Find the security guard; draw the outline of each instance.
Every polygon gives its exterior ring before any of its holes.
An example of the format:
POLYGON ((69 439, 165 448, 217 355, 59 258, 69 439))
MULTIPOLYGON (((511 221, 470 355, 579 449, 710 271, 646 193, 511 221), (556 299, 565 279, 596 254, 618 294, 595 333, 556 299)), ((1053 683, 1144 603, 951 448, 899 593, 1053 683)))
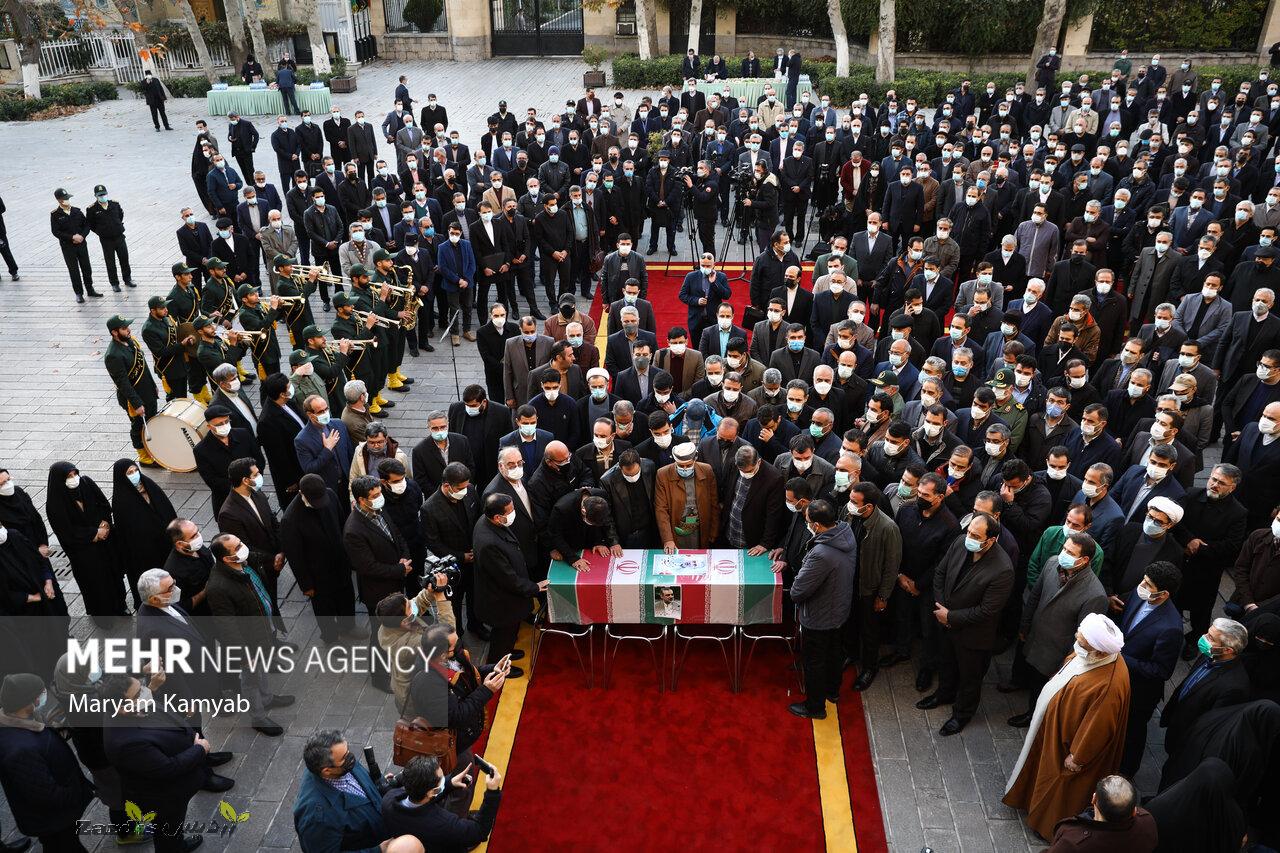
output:
MULTIPOLYGON (((194 281, 193 275, 195 271, 180 261, 172 265, 171 272, 176 282, 166 298, 168 314, 176 324, 193 324, 200 315, 201 303, 201 286, 194 281)), ((207 405, 211 402, 211 394, 207 384, 207 378, 195 355, 194 348, 185 348, 182 358, 185 364, 187 389, 197 400, 207 405)), ((199 341, 198 335, 192 345, 199 341)))
POLYGON ((99 238, 110 283, 114 292, 121 292, 119 279, 122 274, 125 286, 132 288, 136 286, 132 279, 125 233, 123 210, 118 201, 111 200, 104 185, 100 184, 94 187, 95 203, 86 209, 86 217, 89 227, 99 238), (119 261, 119 273, 116 269, 119 261))
POLYGON ((226 340, 216 334, 217 326, 209 317, 201 316, 193 324, 200 338, 197 353, 197 360, 207 375, 212 375, 213 370, 223 363, 237 365, 244 356, 247 348, 240 338, 237 332, 233 330, 227 333, 226 340))
POLYGON ((1013 458, 1017 453, 1024 436, 1029 419, 1029 414, 1023 404, 1016 402, 1011 391, 1015 382, 1015 371, 1010 367, 1001 367, 987 384, 993 388, 996 396, 996 404, 992 411, 1003 419, 1011 431, 1007 453, 1008 458, 1013 458))
POLYGON ((250 350, 257 372, 258 378, 264 380, 271 374, 279 372, 281 357, 276 330, 280 307, 279 297, 275 295, 270 297, 267 310, 261 306, 261 298, 255 286, 249 283, 240 284, 237 293, 241 306, 238 316, 243 329, 248 332, 267 332, 262 336, 248 341, 250 350))
POLYGON ((319 272, 318 268, 312 270, 307 281, 300 286, 293 278, 294 259, 284 254, 277 254, 272 262, 275 278, 273 292, 283 297, 302 297, 304 301, 296 303, 283 303, 280 317, 285 323, 289 332, 291 346, 300 349, 306 338, 302 333, 304 329, 316 323, 309 302, 310 295, 316 291, 319 272))
POLYGON ((355 284, 365 277, 361 266, 359 277, 355 270, 360 265, 352 265, 353 293, 336 293, 333 302, 336 315, 330 334, 336 340, 363 341, 364 347, 359 350, 352 349, 347 355, 344 383, 348 379, 361 379, 370 393, 369 413, 377 415, 385 408, 394 407, 394 403, 381 398, 374 390, 386 375, 381 368, 379 349, 382 342, 379 336, 372 330, 373 316, 362 322, 354 314, 359 285, 355 284))
MULTIPOLYGON (((392 326, 387 329, 390 346, 384 355, 387 372, 387 387, 398 392, 407 392, 414 381, 400 371, 406 346, 406 333, 402 326, 392 326)), ((388 284, 398 287, 405 287, 406 283, 401 281, 392 256, 386 249, 379 249, 374 254, 374 271, 371 281, 373 285, 388 284)), ((403 324, 414 317, 407 309, 407 296, 392 292, 384 295, 387 315, 403 324)))
POLYGON ((141 465, 156 466, 156 462, 145 449, 143 439, 146 419, 158 413, 158 391, 146 363, 142 347, 131 335, 131 320, 116 314, 106 322, 112 339, 104 355, 104 364, 116 387, 117 400, 130 419, 130 438, 141 465))
POLYGON ((59 188, 53 193, 59 205, 50 214, 52 235, 59 240, 60 248, 70 276, 77 303, 83 304, 85 291, 90 297, 103 297, 93 287, 92 273, 86 240, 90 230, 87 219, 82 211, 70 204, 71 194, 63 188, 59 188))
POLYGON ((188 373, 184 347, 195 344, 196 338, 194 334, 180 340, 176 321, 170 316, 165 298, 156 294, 148 300, 149 315, 142 329, 142 337, 152 355, 156 374, 160 376, 167 401, 188 396, 188 373))

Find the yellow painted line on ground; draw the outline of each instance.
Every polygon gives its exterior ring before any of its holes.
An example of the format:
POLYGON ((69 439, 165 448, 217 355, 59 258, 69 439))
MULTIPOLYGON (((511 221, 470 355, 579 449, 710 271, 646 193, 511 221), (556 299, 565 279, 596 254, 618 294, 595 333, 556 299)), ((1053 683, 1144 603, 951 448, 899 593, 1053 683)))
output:
MULTIPOLYGON (((483 756, 486 760, 495 765, 504 776, 509 766, 515 738, 527 691, 532 657, 532 646, 533 628, 523 624, 516 648, 525 651, 525 658, 520 662, 526 673, 524 677, 507 681, 503 686, 493 724, 490 730, 483 756)), ((486 788, 484 774, 478 774, 471 809, 476 810, 480 808, 486 788)), ((487 841, 473 849, 482 852, 487 850, 487 841)))
POLYGON ((830 853, 856 853, 857 845, 838 717, 838 708, 834 703, 828 703, 826 719, 812 721, 826 849, 830 853))

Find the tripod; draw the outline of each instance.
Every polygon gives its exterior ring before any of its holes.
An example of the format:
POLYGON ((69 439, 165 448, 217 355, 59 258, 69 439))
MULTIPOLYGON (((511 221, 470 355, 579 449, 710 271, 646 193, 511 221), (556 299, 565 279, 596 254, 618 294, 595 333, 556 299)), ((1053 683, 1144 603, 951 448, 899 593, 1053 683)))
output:
POLYGON ((452 345, 446 346, 446 338, 457 333, 462 319, 462 310, 458 309, 452 316, 447 327, 440 336, 437 343, 450 352, 455 383, 455 391, 459 400, 462 398, 457 361, 457 347, 452 345))
POLYGON ((739 188, 739 196, 735 201, 721 248, 717 256, 717 267, 723 267, 732 246, 735 226, 739 227, 739 239, 742 255, 742 269, 731 277, 726 274, 728 281, 747 281, 751 278, 748 272, 750 261, 750 247, 754 237, 751 210, 741 204, 741 188, 739 188))
MULTIPOLYGON (((695 213, 693 206, 694 200, 692 186, 686 186, 682 191, 682 213, 684 229, 689 242, 691 261, 696 268, 698 258, 696 237, 697 225, 695 213)), ((672 274, 672 265, 669 259, 664 276, 669 278, 672 274)), ((682 279, 683 274, 679 274, 682 279)))

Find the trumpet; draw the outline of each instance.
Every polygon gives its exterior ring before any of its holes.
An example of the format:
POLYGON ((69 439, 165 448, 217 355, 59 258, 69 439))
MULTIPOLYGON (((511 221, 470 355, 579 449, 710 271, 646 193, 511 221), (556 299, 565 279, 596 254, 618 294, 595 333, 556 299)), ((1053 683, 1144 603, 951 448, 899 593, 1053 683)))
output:
POLYGON ((331 273, 327 263, 321 266, 311 265, 294 265, 294 270, 292 278, 299 281, 308 280, 313 272, 318 272, 318 280, 328 283, 333 283, 340 284, 343 280, 341 275, 331 273))
POLYGON ((307 300, 302 296, 276 296, 280 305, 301 305, 307 300))
POLYGON ((414 291, 412 287, 400 286, 387 283, 384 283, 377 286, 386 286, 391 293, 403 297, 410 297, 414 295, 414 291))
POLYGON ((250 331, 246 330, 231 330, 237 335, 242 338, 252 341, 256 343, 266 339, 270 334, 269 330, 250 331))
POLYGON ((367 322, 370 316, 374 317, 377 325, 388 327, 397 327, 401 326, 401 321, 366 312, 355 310, 354 313, 362 322, 367 322))
MULTIPOLYGON (((340 342, 329 342, 325 344, 325 351, 329 353, 337 353, 341 351, 340 342)), ((365 349, 367 342, 351 340, 349 342, 351 351, 362 351, 365 349)))

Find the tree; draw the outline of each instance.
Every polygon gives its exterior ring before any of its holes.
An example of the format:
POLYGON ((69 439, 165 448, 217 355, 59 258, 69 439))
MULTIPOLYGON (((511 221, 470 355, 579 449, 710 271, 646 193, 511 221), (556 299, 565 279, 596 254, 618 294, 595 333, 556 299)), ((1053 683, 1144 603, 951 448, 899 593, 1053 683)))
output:
MULTIPOLYGON (((230 61, 233 68, 238 71, 243 64, 248 53, 245 36, 245 24, 242 0, 224 0, 224 7, 229 35, 229 47, 230 61)), ((255 0, 248 0, 251 4, 255 0)))
POLYGON ((847 32, 841 8, 841 0, 827 0, 827 4, 836 48, 836 77, 849 77, 850 65, 850 56, 847 32))
POLYGON ((260 64, 264 65, 264 71, 269 64, 269 58, 267 54, 267 45, 256 0, 244 0, 244 7, 247 27, 253 46, 253 52, 260 64))
POLYGON ((689 5, 689 36, 687 49, 697 53, 699 49, 703 3, 702 0, 690 0, 689 5))
POLYGON ((52 31, 52 24, 37 6, 17 0, 4 0, 2 8, 12 21, 20 54, 21 71, 24 95, 29 98, 39 98, 41 94, 39 69, 40 43, 42 39, 57 36, 52 31))
POLYGON ((192 4, 192 0, 182 0, 176 4, 182 16, 182 21, 195 50, 200 63, 202 73, 210 83, 216 82, 218 78, 211 57, 192 4))
POLYGON ((891 82, 895 76, 896 24, 896 0, 880 0, 879 7, 878 40, 876 62, 876 82, 886 83, 891 82))
POLYGON ((318 75, 330 73, 332 69, 323 35, 320 19, 317 0, 302 0, 296 6, 300 19, 306 23, 308 40, 312 56, 312 65, 314 72, 318 75))
POLYGON ((1041 22, 1038 26, 1029 69, 1026 78, 1027 89, 1034 92, 1035 84, 1035 63, 1052 47, 1056 46, 1066 13, 1066 0, 1044 0, 1041 22))
POLYGON ((640 59, 645 60, 652 59, 659 55, 657 35, 655 0, 636 0, 636 15, 638 52, 640 59))

